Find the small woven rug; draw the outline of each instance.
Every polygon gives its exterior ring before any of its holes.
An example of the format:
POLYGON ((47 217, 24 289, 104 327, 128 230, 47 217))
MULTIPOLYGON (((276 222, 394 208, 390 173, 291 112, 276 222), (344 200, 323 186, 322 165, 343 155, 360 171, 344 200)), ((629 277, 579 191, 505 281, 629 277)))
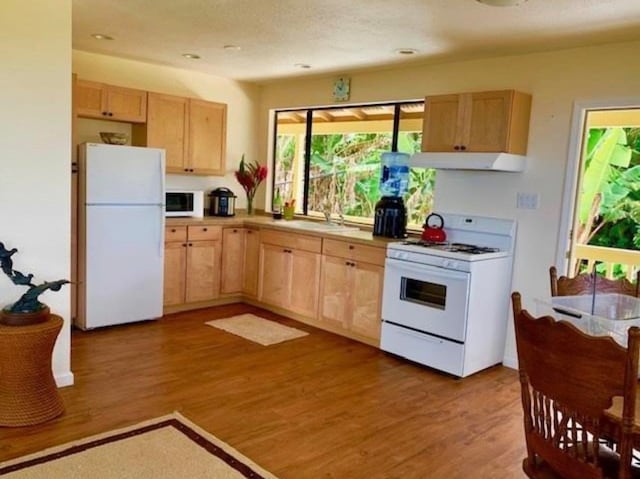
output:
POLYGON ((308 335, 308 333, 295 328, 289 327, 257 316, 252 314, 243 314, 227 318, 209 321, 206 324, 263 345, 267 346, 294 339, 308 335))
POLYGON ((211 435, 176 412, 171 415, 155 419, 127 428, 113 431, 81 440, 7 462, 0 463, 0 476, 6 479, 144 479, 148 478, 159 479, 277 479, 227 444, 211 435))

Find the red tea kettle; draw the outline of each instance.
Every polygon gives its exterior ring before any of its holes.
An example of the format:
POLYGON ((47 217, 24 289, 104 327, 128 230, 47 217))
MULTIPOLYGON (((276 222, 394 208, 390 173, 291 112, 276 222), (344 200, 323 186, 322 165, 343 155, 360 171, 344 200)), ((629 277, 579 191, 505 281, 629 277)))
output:
POLYGON ((421 237, 422 241, 435 242, 446 242, 446 234, 444 228, 444 220, 442 216, 436 213, 432 213, 427 217, 423 226, 423 231, 421 237), (434 224, 434 221, 429 220, 433 218, 439 220, 439 224, 434 224))

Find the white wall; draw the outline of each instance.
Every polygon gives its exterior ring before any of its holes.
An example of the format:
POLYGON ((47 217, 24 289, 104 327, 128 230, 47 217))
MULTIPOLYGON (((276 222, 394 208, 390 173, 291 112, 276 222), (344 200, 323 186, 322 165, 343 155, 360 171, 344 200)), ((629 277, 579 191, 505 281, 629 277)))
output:
MULTIPOLYGON (((181 187, 195 189, 210 190, 220 186, 229 187, 238 196, 237 207, 244 208, 246 203, 244 192, 233 175, 244 152, 247 160, 257 160, 257 108, 260 90, 258 86, 192 71, 74 50, 73 55, 73 72, 77 74, 79 79, 90 80, 115 85, 224 103, 228 105, 227 118, 226 177, 202 177, 179 175, 167 175, 167 187, 181 187)), ((92 120, 80 120, 79 137, 88 135, 95 126, 86 124, 92 120)), ((106 129, 110 122, 115 128, 106 131, 126 131, 127 125, 111 122, 93 121, 106 129)), ((262 208, 262 202, 255 205, 262 208)))
MULTIPOLYGON (((372 72, 351 74, 351 103, 413 99, 435 94, 490 90, 513 89, 531 93, 533 98, 529 142, 527 171, 520 174, 507 173, 442 171, 437 174, 435 206, 438 210, 518 219, 518 233, 513 288, 523 293, 523 305, 535 313, 534 297, 549 296, 548 269, 555 261, 565 172, 567 162, 572 110, 575 101, 639 97, 640 62, 634 61, 640 48, 640 41, 569 50, 436 65, 425 65, 372 72), (515 209, 517 192, 539 193, 541 206, 536 210, 515 209)), ((331 97, 333 76, 271 83, 264 86, 260 111, 260 159, 267 162, 268 152, 267 134, 270 109, 332 104, 331 97)), ((504 362, 515 365, 515 344, 510 322, 504 362)))
MULTIPOLYGON (((9 248, 16 247, 20 251, 13 256, 15 268, 25 273, 33 273, 37 282, 70 277, 70 181, 71 107, 71 0, 29 0, 3 0, 0 18, 0 57, 2 72, 0 76, 0 148, 1 154, 0 193, 0 240, 9 248)), ((71 384, 74 380, 70 370, 70 287, 64 287, 60 292, 46 292, 41 298, 57 314, 63 317, 65 321, 54 351, 53 370, 59 385, 71 384)), ((25 289, 12 284, 4 274, 0 276, 0 307, 16 301, 25 289)))

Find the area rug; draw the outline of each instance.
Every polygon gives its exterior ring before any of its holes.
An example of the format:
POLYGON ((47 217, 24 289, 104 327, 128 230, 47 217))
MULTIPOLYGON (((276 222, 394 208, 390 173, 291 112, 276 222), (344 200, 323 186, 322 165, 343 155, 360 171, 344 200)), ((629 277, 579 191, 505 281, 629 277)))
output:
POLYGON ((7 479, 144 479, 148 478, 159 479, 277 479, 273 475, 261 468, 227 444, 216 438, 178 414, 178 412, 124 429, 113 431, 81 440, 10 461, 0 463, 0 477, 7 479))
POLYGON ((209 321, 206 324, 263 345, 267 346, 290 340, 308 335, 308 333, 291 327, 285 326, 276 322, 265 319, 252 314, 243 314, 227 318, 209 321))

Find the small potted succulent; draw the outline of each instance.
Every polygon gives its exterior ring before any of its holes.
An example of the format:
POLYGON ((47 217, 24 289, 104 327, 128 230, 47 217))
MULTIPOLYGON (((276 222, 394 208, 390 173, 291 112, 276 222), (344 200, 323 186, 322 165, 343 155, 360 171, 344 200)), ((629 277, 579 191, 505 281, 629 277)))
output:
POLYGON ((49 308, 37 299, 44 292, 48 290, 59 291, 63 285, 70 282, 67 280, 46 281, 40 284, 34 284, 32 281, 34 275, 30 274, 26 275, 19 271, 13 269, 13 263, 12 256, 19 251, 15 248, 7 250, 2 242, 0 242, 0 267, 13 283, 20 286, 27 286, 28 290, 14 303, 7 306, 0 311, 0 324, 15 326, 22 326, 48 321, 50 313, 49 308))

